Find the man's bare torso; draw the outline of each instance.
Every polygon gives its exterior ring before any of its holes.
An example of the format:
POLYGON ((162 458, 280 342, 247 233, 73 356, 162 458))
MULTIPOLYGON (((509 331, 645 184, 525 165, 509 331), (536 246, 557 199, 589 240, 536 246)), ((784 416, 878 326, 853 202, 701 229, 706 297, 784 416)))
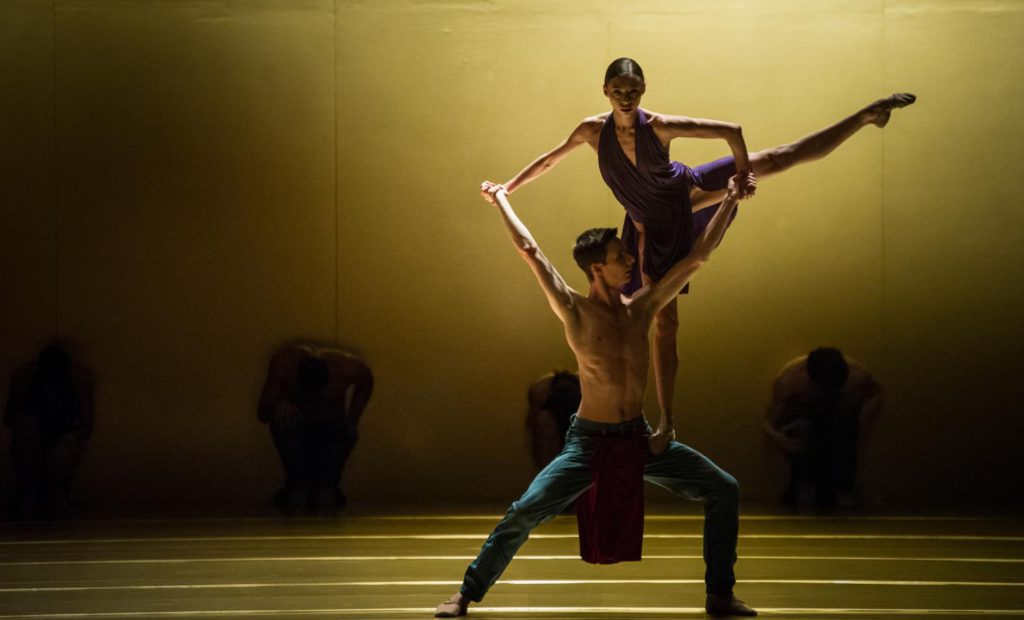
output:
POLYGON ((633 419, 643 414, 643 401, 649 363, 649 349, 648 332, 651 321, 641 290, 633 300, 620 304, 608 305, 592 298, 580 298, 579 303, 579 321, 566 325, 566 338, 577 359, 580 377, 582 397, 579 413, 580 417, 599 422, 616 423, 633 419))

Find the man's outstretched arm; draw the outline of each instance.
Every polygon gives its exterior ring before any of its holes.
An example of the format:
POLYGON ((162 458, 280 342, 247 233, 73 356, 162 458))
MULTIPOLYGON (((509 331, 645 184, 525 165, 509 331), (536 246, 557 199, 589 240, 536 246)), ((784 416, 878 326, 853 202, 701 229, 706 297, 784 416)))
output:
POLYGON ((497 206, 506 229, 517 250, 533 271, 546 297, 551 308, 564 324, 577 318, 576 292, 569 287, 541 250, 526 227, 514 212, 508 200, 506 191, 499 185, 486 181, 481 186, 481 195, 490 203, 497 206))
POLYGON ((688 254, 674 265, 663 278, 652 284, 649 294, 650 311, 653 315, 659 311, 678 295, 696 271, 707 262, 711 254, 721 241, 740 198, 735 175, 729 182, 728 189, 721 205, 713 216, 702 234, 696 241, 688 254))

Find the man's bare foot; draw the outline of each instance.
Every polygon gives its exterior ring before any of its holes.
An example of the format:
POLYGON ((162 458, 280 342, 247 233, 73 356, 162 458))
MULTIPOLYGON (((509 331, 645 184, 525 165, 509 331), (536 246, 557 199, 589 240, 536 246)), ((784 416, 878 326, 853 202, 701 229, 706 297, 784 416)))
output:
POLYGON ((457 593, 448 600, 438 605, 435 611, 435 617, 442 618, 447 618, 460 617, 466 615, 468 607, 470 601, 464 597, 461 593, 457 593))
POLYGON ((705 610, 708 615, 713 617, 732 616, 756 616, 757 612, 742 601, 736 598, 732 595, 709 594, 707 594, 705 610))
POLYGON ((912 104, 916 101, 916 96, 909 93, 896 93, 887 98, 881 99, 868 106, 865 111, 867 121, 881 128, 885 127, 890 119, 892 109, 902 108, 912 104))

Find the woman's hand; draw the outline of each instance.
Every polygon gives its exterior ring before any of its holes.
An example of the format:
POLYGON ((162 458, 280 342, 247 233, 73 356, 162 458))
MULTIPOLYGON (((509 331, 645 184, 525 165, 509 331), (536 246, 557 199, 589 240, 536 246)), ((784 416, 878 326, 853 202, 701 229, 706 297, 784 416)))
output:
POLYGON ((733 181, 735 180, 735 186, 738 191, 738 197, 742 199, 750 198, 755 194, 757 186, 757 180, 752 170, 738 172, 730 181, 730 188, 734 185, 733 181))
POLYGON ((501 184, 488 181, 481 182, 480 191, 481 196, 488 202, 493 205, 497 205, 497 195, 499 191, 507 194, 506 188, 501 184))

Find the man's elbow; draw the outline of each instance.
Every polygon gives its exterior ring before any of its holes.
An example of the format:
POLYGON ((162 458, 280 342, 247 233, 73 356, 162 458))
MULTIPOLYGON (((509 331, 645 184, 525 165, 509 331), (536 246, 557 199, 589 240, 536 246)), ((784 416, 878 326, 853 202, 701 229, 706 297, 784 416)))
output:
POLYGON ((713 248, 708 247, 706 248, 701 246, 693 249, 688 257, 690 260, 691 268, 691 272, 701 269, 710 259, 713 248))
POLYGON ((540 248, 534 243, 525 240, 517 244, 517 249, 520 255, 525 259, 529 261, 537 257, 540 248))

